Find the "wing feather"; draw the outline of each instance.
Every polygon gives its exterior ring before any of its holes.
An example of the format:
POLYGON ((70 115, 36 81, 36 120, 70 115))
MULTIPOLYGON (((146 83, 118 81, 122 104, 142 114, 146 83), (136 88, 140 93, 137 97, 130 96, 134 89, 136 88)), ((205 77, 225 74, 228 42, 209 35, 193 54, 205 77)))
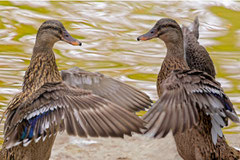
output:
POLYGON ((95 94, 99 96, 107 99, 119 105, 132 112, 143 110, 151 105, 152 102, 150 98, 144 93, 128 85, 99 73, 94 73, 83 70, 78 68, 79 67, 75 67, 68 70, 65 70, 61 71, 61 74, 63 79, 69 86, 76 87, 83 89, 90 90, 95 94))
POLYGON ((13 110, 9 113, 8 121, 6 122, 5 133, 6 148, 10 148, 21 143, 26 147, 33 139, 37 143, 42 137, 44 141, 49 136, 55 135, 59 131, 65 130, 70 135, 85 137, 87 136, 100 137, 98 136, 106 137, 110 136, 115 137, 123 137, 124 134, 131 135, 131 132, 136 132, 140 133, 140 129, 143 128, 143 121, 134 114, 120 106, 111 102, 108 100, 93 94, 89 91, 68 86, 64 83, 59 83, 55 84, 47 84, 38 90, 37 93, 32 95, 17 108, 13 110))
POLYGON ((183 132, 192 127, 198 125, 199 119, 199 111, 205 113, 205 116, 210 116, 212 125, 212 136, 214 145, 218 136, 222 136, 221 126, 222 127, 226 126, 225 119, 228 118, 235 122, 239 122, 239 119, 228 97, 224 93, 219 83, 217 82, 210 76, 207 73, 196 70, 189 70, 180 71, 176 71, 172 72, 168 78, 161 83, 162 94, 158 100, 148 112, 142 118, 148 123, 145 127, 144 133, 149 136, 159 138, 164 137, 171 129, 174 135, 178 132, 183 132))

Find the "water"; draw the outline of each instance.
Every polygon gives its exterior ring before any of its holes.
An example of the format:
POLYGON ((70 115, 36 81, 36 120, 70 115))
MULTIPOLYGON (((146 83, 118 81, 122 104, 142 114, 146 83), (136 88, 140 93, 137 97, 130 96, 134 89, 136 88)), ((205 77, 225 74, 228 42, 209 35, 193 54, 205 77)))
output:
MULTIPOLYGON (((8 2, 0 2, 0 108, 0 112, 4 111, 9 101, 21 88, 24 73, 29 64, 37 30, 41 23, 48 19, 56 19, 61 21, 72 36, 83 42, 83 46, 80 47, 72 46, 63 42, 58 42, 54 48, 58 66, 60 70, 77 66, 83 69, 96 72, 100 72, 134 86, 150 95, 153 100, 157 99, 155 83, 157 74, 166 52, 166 48, 161 40, 153 40, 145 42, 137 42, 136 38, 150 29, 155 23, 155 21, 163 17, 169 17, 174 19, 181 24, 188 25, 198 14, 200 21, 200 43, 204 45, 210 53, 216 67, 217 73, 217 80, 221 82, 225 91, 233 103, 240 116, 240 29, 240 3, 228 1, 224 2, 134 2, 52 2, 44 1, 40 2, 20 1, 16 2, 10 1, 8 2)), ((240 127, 230 122, 230 126, 224 129, 225 134, 240 134, 240 127)), ((1 134, 4 128, 0 128, 1 134)))

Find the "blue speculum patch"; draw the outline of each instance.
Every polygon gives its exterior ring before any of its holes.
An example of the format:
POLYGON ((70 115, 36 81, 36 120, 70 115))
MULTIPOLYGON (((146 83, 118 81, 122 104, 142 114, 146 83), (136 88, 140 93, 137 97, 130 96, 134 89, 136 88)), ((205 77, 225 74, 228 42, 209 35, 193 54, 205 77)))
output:
MULTIPOLYGON (((21 140, 26 139, 26 138, 31 139, 32 139, 34 132, 35 127, 37 122, 38 121, 45 117, 46 116, 51 112, 53 111, 49 110, 48 111, 36 116, 31 118, 32 119, 26 120, 28 121, 28 125, 25 127, 23 132, 22 133, 20 141, 21 140), (30 130, 28 136, 27 134, 29 126, 30 126, 30 130)), ((41 134, 41 125, 38 131, 38 136, 42 135, 41 134)))

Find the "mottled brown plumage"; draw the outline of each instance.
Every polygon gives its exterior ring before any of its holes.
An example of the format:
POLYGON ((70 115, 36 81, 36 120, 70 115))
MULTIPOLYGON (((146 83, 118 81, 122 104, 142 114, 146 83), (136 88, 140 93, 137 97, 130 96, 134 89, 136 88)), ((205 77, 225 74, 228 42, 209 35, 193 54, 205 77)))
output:
POLYGON ((216 74, 213 62, 210 57, 208 52, 207 51, 203 46, 199 44, 198 40, 199 36, 199 24, 198 17, 196 17, 192 25, 192 29, 190 29, 190 27, 183 26, 182 28, 184 40, 184 56, 188 65, 191 69, 197 69, 206 72, 213 77, 215 77, 216 74))
POLYGON ((143 118, 147 123, 144 133, 149 136, 158 138, 166 136, 170 130, 173 132, 178 151, 182 158, 187 160, 202 159, 240 159, 240 154, 238 151, 227 145, 221 130, 222 127, 226 126, 225 119, 228 118, 235 122, 239 122, 239 119, 228 97, 224 93, 219 83, 211 76, 204 72, 197 70, 190 70, 184 58, 184 52, 183 37, 181 29, 174 19, 163 18, 157 22, 155 26, 147 33, 139 37, 138 40, 148 40, 154 38, 159 38, 164 41, 167 48, 167 53, 158 77, 157 88, 159 99, 147 113, 143 118))
POLYGON ((160 97, 162 93, 161 90, 161 85, 163 81, 167 78, 168 78, 169 74, 172 72, 172 68, 180 69, 184 69, 188 68, 187 64, 186 63, 182 63, 182 60, 181 59, 177 59, 172 56, 167 57, 169 58, 164 59, 164 60, 161 67, 160 71, 157 78, 157 84, 158 96, 160 97))
MULTIPOLYGON (((52 50, 54 43, 61 40, 74 45, 82 45, 79 41, 72 38, 65 29, 61 22, 54 20, 50 20, 43 23, 39 28, 30 64, 25 74, 22 92, 18 93, 10 103, 6 111, 7 116, 4 128, 4 140, 3 149, 1 150, 0 159, 29 160, 46 160, 50 158, 52 148, 57 132, 66 130, 69 135, 77 135, 83 137, 91 136, 96 137, 102 136, 103 137, 121 137, 125 134, 129 135, 133 132, 138 132, 143 126, 143 121, 134 114, 128 111, 123 107, 93 93, 92 91, 68 85, 68 82, 64 82, 57 68, 54 54, 52 50)), ((146 95, 143 103, 136 103, 133 107, 129 104, 129 107, 136 108, 138 104, 149 104, 150 100, 146 95)), ((139 97, 146 94, 138 92, 140 96, 135 96, 136 99, 130 101, 137 101, 139 97)), ((136 89, 133 89, 130 95, 134 96, 136 89)))

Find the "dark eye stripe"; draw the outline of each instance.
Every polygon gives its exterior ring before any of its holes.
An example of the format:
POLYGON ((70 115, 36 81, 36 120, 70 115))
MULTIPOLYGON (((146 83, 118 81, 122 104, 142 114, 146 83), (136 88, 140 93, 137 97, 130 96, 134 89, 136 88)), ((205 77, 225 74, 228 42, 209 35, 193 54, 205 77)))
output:
MULTIPOLYGON (((163 25, 159 26, 159 30, 163 29, 164 28, 170 27, 173 28, 177 28, 177 26, 172 24, 165 24, 167 25, 163 25)), ((161 31, 158 35, 159 36, 164 34, 168 31, 166 30, 161 31)))
POLYGON ((168 31, 165 30, 165 31, 159 33, 158 36, 159 38, 159 36, 164 34, 168 31))
POLYGON ((62 39, 58 34, 54 34, 57 38, 62 39))

